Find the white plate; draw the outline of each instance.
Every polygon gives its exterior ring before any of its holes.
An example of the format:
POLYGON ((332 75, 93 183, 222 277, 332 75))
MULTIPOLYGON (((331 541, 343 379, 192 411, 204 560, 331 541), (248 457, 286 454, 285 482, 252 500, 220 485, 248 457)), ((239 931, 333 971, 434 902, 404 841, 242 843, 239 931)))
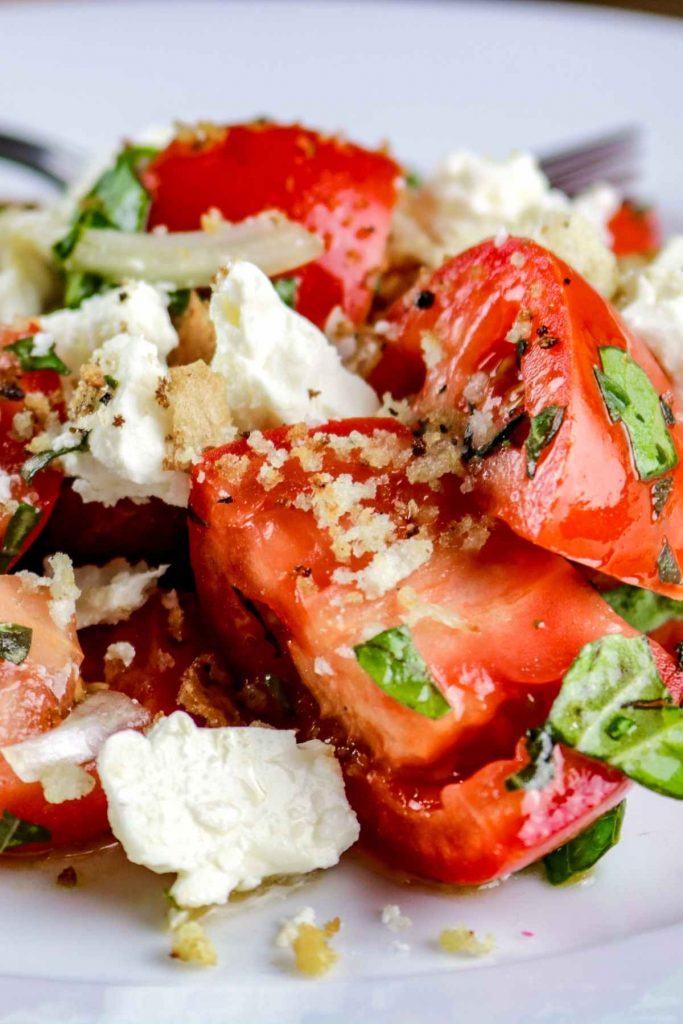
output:
MULTIPOLYGON (((115 851, 77 865, 82 884, 72 892, 56 887, 57 863, 0 872, 0 1023, 5 1024, 340 1024, 427 1021, 515 1024, 552 1021, 567 1024, 667 1024, 683 1017, 683 858, 683 814, 678 806, 637 791, 630 799, 623 842, 601 866, 592 885, 554 890, 531 872, 482 893, 454 895, 423 888, 400 888, 353 859, 295 892, 218 912, 206 923, 221 955, 219 967, 202 972, 168 960, 163 921, 162 881, 126 864, 115 851), (277 920, 309 903, 322 918, 341 914, 340 965, 317 983, 296 978, 275 958, 272 946, 277 920), (487 960, 462 962, 438 952, 434 940, 442 926, 460 923, 497 935, 497 952, 487 960), (398 902, 413 919, 408 952, 392 950, 393 935, 379 924, 379 911, 386 902, 398 902)), ((346 130, 367 143, 390 138, 401 157, 426 168, 450 147, 464 145, 501 155, 514 147, 542 148, 635 121, 648 128, 644 191, 659 202, 672 226, 683 225, 680 98, 683 93, 683 23, 552 5, 501 4, 97 3, 0 5, 0 91, 3 120, 52 134, 84 149, 106 147, 114 137, 172 118, 239 119, 263 112, 346 130)))

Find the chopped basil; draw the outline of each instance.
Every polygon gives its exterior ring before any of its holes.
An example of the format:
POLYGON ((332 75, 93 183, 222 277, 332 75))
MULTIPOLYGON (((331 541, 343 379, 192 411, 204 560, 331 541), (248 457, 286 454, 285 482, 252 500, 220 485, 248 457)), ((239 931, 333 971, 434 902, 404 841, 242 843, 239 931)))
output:
POLYGON ((637 630, 642 633, 649 633, 671 620, 683 620, 683 602, 653 592, 629 585, 622 585, 608 591, 602 592, 602 596, 618 614, 637 630))
POLYGON ((644 480, 649 480, 668 472, 678 464, 678 456, 667 423, 660 400, 647 374, 630 356, 625 350, 612 346, 606 346, 599 349, 602 370, 595 368, 595 373, 610 419, 615 423, 623 421, 628 435, 638 476, 644 480))
POLYGON ((95 274, 78 271, 67 271, 65 278, 64 306, 71 309, 77 309, 87 299, 106 290, 107 286, 103 278, 95 274))
POLYGON ((561 885, 592 868, 619 840, 624 817, 626 804, 624 800, 620 804, 604 814, 580 834, 544 857, 543 861, 548 881, 554 885, 561 885))
POLYGON ((288 306, 293 309, 295 308, 298 282, 295 277, 283 277, 277 279, 272 282, 274 288, 281 300, 288 306))
POLYGON ((589 756, 602 760, 648 788, 672 797, 683 798, 683 709, 671 705, 669 695, 660 677, 646 638, 609 635, 584 646, 564 677, 560 692, 551 709, 547 725, 554 738, 589 756))
POLYGON ((55 346, 54 342, 44 355, 33 355, 34 336, 32 335, 20 339, 4 347, 18 356, 22 370, 27 372, 41 370, 53 370, 62 375, 67 375, 70 371, 60 358, 54 352, 55 346))
POLYGON ((366 642, 353 647, 356 657, 361 666, 381 689, 399 703, 431 719, 439 719, 451 710, 435 683, 424 660, 415 647, 409 627, 404 626, 389 629, 378 634, 366 642))
POLYGON ((658 575, 661 582, 669 584, 680 584, 682 580, 681 571, 676 557, 667 540, 665 539, 662 546, 657 562, 658 575))
POLYGON ((407 169, 405 177, 407 187, 411 189, 416 189, 421 187, 422 183, 422 177, 415 169, 407 169))
POLYGON ((0 623, 0 660, 8 661, 16 665, 21 664, 27 656, 30 650, 32 639, 32 628, 13 623, 0 623))
POLYGON ((553 753, 554 745, 553 737, 545 728, 529 729, 526 739, 527 750, 530 760, 528 764, 506 780, 506 789, 511 790, 523 789, 528 790, 542 789, 553 779, 555 772, 553 753))
POLYGON ((42 511, 25 502, 20 502, 6 529, 0 552, 0 573, 5 573, 13 559, 20 553, 22 545, 42 516, 42 511))
POLYGON ((82 434, 81 440, 76 446, 68 446, 58 449, 51 449, 32 456, 24 462, 20 472, 21 477, 27 482, 30 482, 36 474, 50 464, 55 459, 73 453, 80 453, 88 451, 89 432, 82 434))
POLYGON ((4 853, 6 850, 37 842, 47 842, 52 838, 49 830, 42 826, 19 819, 12 812, 5 810, 0 818, 0 853, 4 853))
POLYGON ((526 413, 522 412, 512 418, 486 443, 476 448, 472 446, 472 432, 470 422, 466 426, 464 438, 465 451, 462 458, 466 462, 474 458, 486 458, 508 441, 515 430, 526 417, 526 413))
POLYGON ((186 312, 190 301, 191 289, 187 288, 183 288, 169 292, 168 313, 172 320, 179 318, 186 312))
POLYGON ((543 449, 549 445, 559 431, 564 418, 565 408, 557 405, 549 405, 535 416, 531 418, 529 434, 526 443, 526 469, 528 477, 534 477, 538 460, 543 449))
POLYGON ((117 389, 119 385, 119 381, 111 375, 105 374, 104 377, 105 382, 109 388, 113 391, 117 389))

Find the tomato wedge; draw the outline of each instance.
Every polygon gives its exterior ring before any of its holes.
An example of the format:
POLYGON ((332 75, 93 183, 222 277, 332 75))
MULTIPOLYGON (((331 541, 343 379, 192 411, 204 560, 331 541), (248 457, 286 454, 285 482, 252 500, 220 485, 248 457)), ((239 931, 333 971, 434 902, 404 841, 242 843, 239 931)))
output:
POLYGON ((376 760, 398 768, 421 768, 438 763, 440 771, 470 771, 499 751, 509 752, 526 726, 542 719, 560 679, 582 645, 608 632, 633 632, 566 562, 516 538, 502 523, 476 524, 470 500, 460 492, 460 479, 452 474, 430 477, 429 467, 453 451, 452 437, 439 431, 418 437, 393 420, 371 419, 328 424, 316 430, 280 428, 209 453, 195 472, 192 491, 191 554, 199 594, 229 657, 237 658, 243 672, 250 657, 263 658, 255 630, 242 642, 221 597, 233 589, 260 611, 273 639, 288 651, 303 681, 316 698, 322 715, 336 718, 352 741, 369 749, 376 760), (406 628, 445 701, 440 715, 422 714, 383 690, 355 657, 354 649, 386 631, 406 628), (373 538, 391 536, 393 548, 373 552, 373 538), (422 547, 425 557, 405 571, 393 561, 411 560, 422 547), (354 574, 366 573, 365 591, 354 586, 354 574), (425 469, 430 482, 416 480, 425 469), (386 587, 381 572, 390 573, 386 587))
MULTIPOLYGON (((19 360, 13 352, 5 351, 7 346, 39 329, 29 325, 23 330, 0 327, 0 472, 8 477, 8 497, 0 502, 0 537, 4 539, 18 503, 23 503, 37 510, 38 514, 24 516, 24 530, 19 530, 20 544, 1 556, 3 572, 12 567, 43 530, 56 504, 62 481, 62 474, 53 468, 46 468, 36 475, 29 484, 18 474, 27 457, 26 449, 27 437, 15 427, 15 415, 27 413, 28 404, 40 409, 41 398, 47 408, 62 408, 60 376, 53 370, 22 372, 19 360)), ((22 524, 15 520, 15 527, 22 524)))
POLYGON ((462 416, 473 491, 489 512, 503 519, 522 537, 619 579, 675 597, 683 597, 683 430, 679 400, 670 381, 643 343, 626 328, 615 311, 570 267, 534 243, 512 238, 500 246, 488 241, 444 264, 427 283, 409 293, 391 310, 389 343, 372 382, 379 390, 418 391, 417 413, 445 409, 462 416))
POLYGON ((260 120, 253 123, 216 128, 200 136, 175 138, 145 169, 141 178, 152 199, 148 227, 164 225, 171 231, 199 229, 202 215, 214 207, 229 221, 239 221, 268 209, 277 209, 323 238, 326 250, 321 258, 296 272, 296 309, 322 327, 332 309, 338 305, 352 322, 363 322, 370 306, 375 280, 383 264, 392 211, 396 200, 400 167, 384 153, 367 150, 338 137, 324 135, 297 125, 279 125, 260 120))
POLYGON ((612 236, 612 251, 619 257, 638 255, 652 255, 661 246, 662 238, 661 224, 655 211, 650 207, 642 207, 630 200, 625 200, 608 223, 608 229, 612 236))

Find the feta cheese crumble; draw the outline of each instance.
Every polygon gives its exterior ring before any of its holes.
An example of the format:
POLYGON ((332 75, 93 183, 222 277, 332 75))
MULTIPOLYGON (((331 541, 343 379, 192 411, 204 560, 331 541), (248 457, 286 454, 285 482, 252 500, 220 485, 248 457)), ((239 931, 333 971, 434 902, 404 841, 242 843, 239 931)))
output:
POLYGON ((251 890, 273 874, 301 873, 334 865, 342 852, 357 840, 360 828, 346 798, 340 769, 331 748, 316 740, 296 745, 294 733, 255 727, 198 728, 187 714, 178 712, 157 722, 146 736, 133 732, 119 733, 106 741, 98 758, 98 770, 107 798, 110 824, 130 860, 158 873, 178 872, 170 894, 180 906, 196 907, 225 902, 233 890, 251 890))
POLYGON ((116 558, 103 567, 92 565, 81 566, 74 571, 76 584, 81 593, 76 602, 76 620, 78 629, 101 624, 114 624, 126 619, 143 605, 156 587, 156 582, 170 566, 163 565, 151 570, 144 560, 132 566, 123 558, 116 558))
POLYGON ((218 281, 211 298, 210 315, 216 331, 216 350, 210 367, 225 377, 229 403, 235 424, 243 430, 261 429, 299 422, 322 422, 328 419, 372 415, 380 405, 375 392, 361 378, 344 367, 336 350, 317 327, 287 306, 280 298, 267 277, 258 267, 246 261, 235 261, 218 281))
POLYGON ((679 389, 683 389, 683 235, 672 238, 651 264, 635 278, 628 301, 621 311, 622 316, 628 326, 646 343, 663 366, 676 379, 679 389))
POLYGON ((387 904, 382 909, 380 916, 382 924, 388 929, 393 932, 398 932, 406 930, 412 927, 412 919, 406 915, 402 914, 399 906, 394 904, 387 904))

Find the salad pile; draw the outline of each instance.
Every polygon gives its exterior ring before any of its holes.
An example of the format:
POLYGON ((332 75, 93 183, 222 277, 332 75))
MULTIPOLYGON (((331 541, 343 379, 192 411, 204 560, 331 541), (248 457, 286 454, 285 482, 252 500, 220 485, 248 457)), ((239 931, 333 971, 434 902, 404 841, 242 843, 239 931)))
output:
POLYGON ((603 184, 571 199, 551 188, 531 156, 497 162, 456 152, 424 183, 389 156, 315 131, 263 121, 226 127, 205 123, 126 144, 50 209, 7 207, 0 213, 0 823, 0 854, 100 845, 115 836, 133 862, 178 875, 169 896, 178 908, 207 907, 273 877, 331 866, 357 839, 383 862, 422 878, 460 885, 483 884, 543 859, 549 881, 559 884, 590 868, 618 839, 630 780, 670 797, 683 794, 683 237, 662 247, 656 217, 603 184))

